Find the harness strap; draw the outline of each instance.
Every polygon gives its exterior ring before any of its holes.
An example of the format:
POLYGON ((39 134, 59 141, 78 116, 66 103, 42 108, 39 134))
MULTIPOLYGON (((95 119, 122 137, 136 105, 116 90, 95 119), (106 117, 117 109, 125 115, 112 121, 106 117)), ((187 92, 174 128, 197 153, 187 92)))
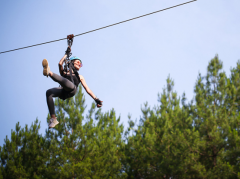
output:
POLYGON ((71 80, 73 83, 74 84, 73 78, 72 75, 72 71, 73 71, 78 80, 79 84, 80 82, 80 80, 79 75, 72 62, 70 62, 69 65, 69 70, 71 78, 71 80))

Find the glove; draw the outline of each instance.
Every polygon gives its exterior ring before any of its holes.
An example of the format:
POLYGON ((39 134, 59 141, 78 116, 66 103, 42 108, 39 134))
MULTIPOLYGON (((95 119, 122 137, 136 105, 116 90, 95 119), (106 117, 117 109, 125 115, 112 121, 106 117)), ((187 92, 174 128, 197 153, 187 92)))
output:
POLYGON ((102 106, 102 102, 104 101, 101 101, 97 98, 95 98, 95 102, 97 103, 97 107, 100 108, 102 106))
POLYGON ((71 52, 71 47, 69 45, 67 49, 65 52, 66 56, 67 55, 71 52))

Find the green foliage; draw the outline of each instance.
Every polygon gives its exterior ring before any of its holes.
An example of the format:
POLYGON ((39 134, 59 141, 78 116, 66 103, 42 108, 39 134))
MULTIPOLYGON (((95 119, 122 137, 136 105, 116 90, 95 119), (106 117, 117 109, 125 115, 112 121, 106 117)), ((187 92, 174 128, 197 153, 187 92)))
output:
POLYGON ((45 163, 47 160, 49 154, 45 150, 46 145, 46 141, 39 133, 40 125, 37 120, 31 125, 30 129, 26 124, 25 128, 21 128, 21 126, 17 123, 14 132, 12 129, 11 136, 11 141, 6 137, 4 146, 0 148, 1 165, 2 174, 4 179, 19 178, 38 178, 43 175, 46 168, 45 163))
POLYGON ((177 97, 177 93, 173 91, 174 82, 168 77, 167 82, 167 86, 159 97, 160 104, 151 109, 146 102, 142 110, 143 116, 140 120, 140 124, 133 129, 134 121, 129 121, 130 126, 126 134, 127 143, 125 150, 124 166, 128 174, 128 178, 239 178, 239 168, 240 153, 239 142, 240 138, 239 132, 240 122, 239 107, 240 93, 239 89, 240 79, 240 62, 237 63, 237 67, 231 70, 231 77, 227 78, 225 73, 222 71, 222 63, 216 55, 210 62, 207 69, 207 76, 199 76, 195 86, 195 99, 187 105, 184 93, 181 99, 177 97))
POLYGON ((55 103, 59 124, 52 130, 47 129, 45 136, 39 134, 40 125, 37 119, 29 129, 27 125, 23 128, 17 123, 15 129, 11 134, 11 141, 6 136, 5 143, 0 149, 0 179, 31 178, 69 179, 76 178, 96 179, 101 178, 121 178, 138 179, 142 178, 201 179, 231 179, 240 178, 240 62, 238 62, 236 68, 232 68, 230 78, 222 70, 222 63, 216 55, 209 63, 206 76, 199 75, 194 88, 195 96, 193 100, 187 104, 185 94, 180 98, 174 90, 174 81, 168 76, 166 88, 158 96, 159 104, 151 108, 146 101, 142 109, 142 116, 138 122, 132 120, 129 113, 129 125, 125 133, 119 117, 117 118, 114 109, 103 114, 93 103, 86 116, 83 115, 86 108, 81 86, 75 97, 64 101, 56 99, 55 103))
POLYGON ((22 129, 18 123, 15 130, 11 134, 11 141, 6 137, 4 146, 0 148, 0 155, 1 161, 0 166, 1 170, 0 177, 6 178, 49 178, 53 179, 81 178, 125 178, 126 174, 121 172, 122 166, 120 159, 124 154, 122 149, 125 143, 122 138, 123 126, 119 124, 120 118, 116 118, 116 115, 113 109, 103 115, 100 110, 95 111, 97 106, 93 103, 86 118, 83 115, 86 107, 84 97, 80 86, 79 91, 74 98, 64 101, 56 99, 55 103, 58 119, 60 123, 53 129, 47 129, 44 137, 38 134, 40 126, 37 119, 29 130, 27 126, 22 129), (94 118, 92 117, 95 112, 94 118))
POLYGON ((126 162, 128 165, 126 168, 130 178, 162 178, 166 177, 179 178, 179 176, 187 178, 196 175, 197 173, 193 168, 201 168, 196 160, 198 156, 191 152, 191 150, 196 150, 198 143, 198 133, 192 126, 193 121, 191 116, 189 116, 189 110, 187 106, 180 107, 180 100, 175 92, 173 92, 173 82, 169 77, 167 80, 167 89, 164 89, 162 95, 159 95, 160 106, 156 106, 151 110, 146 102, 143 109, 142 108, 143 117, 140 124, 135 131, 135 135, 129 136, 127 140, 128 142, 126 148, 126 162))
POLYGON ((83 120, 83 113, 85 109, 84 103, 85 101, 80 87, 80 92, 76 94, 74 98, 64 101, 60 100, 56 100, 57 114, 59 117, 60 124, 56 127, 56 131, 47 130, 47 137, 50 142, 51 140, 51 159, 48 165, 49 173, 55 173, 56 178, 120 178, 124 176, 119 173, 121 167, 121 163, 119 159, 121 155, 120 147, 124 144, 121 138, 123 131, 123 126, 119 125, 119 121, 116 117, 114 110, 113 110, 103 115, 99 109, 95 114, 95 119, 91 118, 96 108, 94 102, 84 123, 83 120), (57 158, 58 163, 55 162, 57 158), (53 171, 52 168, 56 168, 53 171))
MULTIPOLYGON (((222 63, 216 55, 210 62, 208 66, 208 71, 205 78, 199 75, 195 88, 196 98, 195 96, 196 104, 191 106, 192 111, 192 115, 194 119, 194 126, 199 132, 200 137, 199 148, 196 152, 200 154, 199 161, 204 166, 206 171, 205 176, 208 178, 237 178, 238 169, 236 168, 238 163, 237 161, 239 154, 239 147, 235 145, 239 142, 239 110, 239 104, 237 100, 239 97, 239 72, 232 68, 232 74, 230 78, 227 78, 225 72, 221 71, 222 67, 222 63)), ((237 65, 239 69, 239 62, 237 65)))

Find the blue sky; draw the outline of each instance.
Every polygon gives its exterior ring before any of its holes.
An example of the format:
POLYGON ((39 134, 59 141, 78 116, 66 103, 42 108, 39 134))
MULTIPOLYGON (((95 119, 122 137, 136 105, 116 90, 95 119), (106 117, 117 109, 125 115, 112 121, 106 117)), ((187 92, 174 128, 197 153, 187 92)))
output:
MULTIPOLYGON (((204 75, 209 61, 217 54, 223 62, 224 70, 229 76, 230 68, 235 66, 240 57, 240 27, 239 23, 240 11, 240 1, 236 0, 199 0, 192 3, 129 22, 74 38, 72 50, 73 55, 79 56, 82 60, 84 65, 80 72, 84 77, 89 87, 103 102, 102 112, 106 112, 114 108, 117 114, 121 116, 121 121, 127 127, 127 115, 131 113, 133 121, 141 116, 141 106, 147 101, 151 107, 158 104, 157 96, 166 85, 166 79, 169 74, 175 83, 174 89, 180 97, 184 91, 189 102, 194 96, 194 86, 199 72, 204 75)), ((70 34, 78 34, 127 19, 186 2, 182 0, 134 0, 124 1, 100 0, 90 1, 68 0, 35 1, 25 0, 19 1, 0 1, 1 10, 0 15, 1 26, 0 33, 0 52, 65 37, 70 34)), ((52 71, 58 73, 58 63, 67 47, 66 40, 45 45, 8 53, 0 54, 1 67, 0 74, 1 78, 0 99, 1 124, 0 129, 0 146, 4 141, 6 135, 10 136, 11 129, 15 128, 15 124, 19 121, 21 126, 30 125, 37 117, 41 122, 41 134, 47 129, 46 119, 48 111, 45 94, 48 89, 59 85, 53 81, 43 76, 41 63, 44 58, 48 59, 52 71)), ((88 108, 94 100, 84 92, 88 108)))

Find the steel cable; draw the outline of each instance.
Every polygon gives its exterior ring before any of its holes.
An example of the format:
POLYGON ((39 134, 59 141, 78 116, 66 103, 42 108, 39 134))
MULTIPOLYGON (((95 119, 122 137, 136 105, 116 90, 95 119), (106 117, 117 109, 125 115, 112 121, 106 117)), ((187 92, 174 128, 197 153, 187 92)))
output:
MULTIPOLYGON (((174 8, 180 6, 196 1, 198 0, 193 0, 191 1, 190 1, 180 4, 173 6, 163 9, 156 11, 146 14, 136 17, 126 20, 116 23, 106 26, 99 28, 89 31, 79 34, 75 35, 74 37, 83 35, 89 33, 100 30, 106 28, 116 25, 127 22, 133 20, 146 16, 150 15, 163 11, 174 8)), ((14 51, 23 49, 32 47, 42 45, 49 43, 55 42, 63 40, 65 40, 68 38, 62 38, 60 39, 46 42, 33 45, 28 46, 15 49, 6 51, 0 52, 0 54, 14 51)))

